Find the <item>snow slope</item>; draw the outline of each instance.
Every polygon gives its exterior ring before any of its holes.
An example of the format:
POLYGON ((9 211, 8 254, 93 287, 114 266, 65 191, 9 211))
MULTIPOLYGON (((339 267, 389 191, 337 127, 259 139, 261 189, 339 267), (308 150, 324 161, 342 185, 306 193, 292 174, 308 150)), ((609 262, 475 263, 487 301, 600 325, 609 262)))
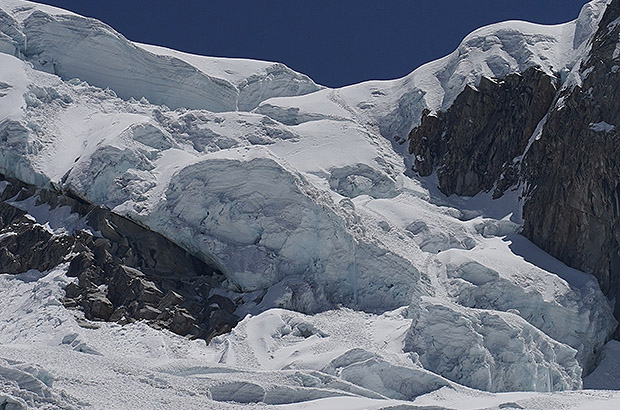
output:
POLYGON ((386 81, 372 81, 298 98, 273 98, 262 103, 258 108, 257 112, 268 112, 283 122, 303 122, 310 118, 341 112, 343 108, 353 116, 375 125, 384 137, 404 140, 412 128, 419 123, 422 112, 426 109, 434 112, 447 110, 466 85, 477 86, 481 77, 501 78, 513 73, 520 73, 535 65, 548 74, 561 76, 571 83, 579 82, 577 71, 581 57, 586 56, 590 46, 589 40, 596 30, 606 6, 611 0, 596 0, 585 4, 577 20, 562 24, 548 26, 519 21, 509 21, 495 24, 478 29, 467 36, 455 51, 444 57, 421 66, 403 78, 386 81))
POLYGON ((107 323, 90 323, 61 306, 62 288, 69 280, 65 275, 66 265, 45 273, 32 271, 17 275, 0 275, 3 296, 0 300, 0 309, 5 313, 0 321, 0 405, 18 409, 152 409, 244 409, 334 408, 357 409, 419 408, 452 409, 554 408, 577 409, 595 408, 612 409, 620 404, 620 394, 609 391, 581 391, 550 394, 516 393, 491 394, 462 387, 422 369, 414 354, 411 358, 398 350, 411 321, 404 318, 406 311, 401 309, 378 316, 345 309, 330 311, 314 316, 276 309, 245 320, 229 335, 218 338, 209 347, 199 340, 193 341, 137 323, 124 326, 107 323))
MULTIPOLYGON (((573 69, 583 57, 607 1, 597 0, 586 5, 577 21, 550 27, 512 21, 483 28, 469 35, 455 52, 398 80, 365 83, 340 89, 321 89, 306 77, 278 64, 194 56, 153 46, 134 44, 100 22, 21 0, 0 0, 0 171, 35 185, 66 191, 131 218, 168 237, 192 253, 217 263, 228 278, 222 294, 244 294, 239 314, 247 317, 229 334, 216 338, 209 347, 137 324, 125 327, 97 322, 97 330, 80 327, 73 314, 59 305, 64 266, 50 272, 3 276, 0 356, 1 382, 11 386, 6 400, 21 400, 34 408, 43 399, 59 408, 92 404, 95 409, 119 406, 172 408, 229 407, 255 402, 281 406, 290 402, 314 408, 336 404, 353 408, 383 408, 411 401, 457 408, 507 408, 511 401, 540 409, 557 403, 574 408, 599 400, 611 406, 620 400, 614 393, 582 392, 548 395, 521 393, 492 395, 471 388, 492 391, 527 390, 543 392, 580 388, 617 324, 594 278, 563 265, 518 235, 521 222, 518 190, 495 202, 484 193, 474 198, 447 198, 438 191, 432 177, 421 179, 407 175, 408 161, 391 139, 405 136, 424 110, 446 109, 466 84, 475 84, 483 76, 501 76, 537 65, 550 73, 565 73, 569 85, 573 69), (51 386, 32 381, 34 364, 58 378, 51 386)), ((587 387, 601 387, 601 377, 592 377, 587 387)))
POLYGON ((5 27, 2 38, 5 50, 13 48, 12 54, 25 57, 41 70, 56 74, 64 79, 79 78, 95 86, 112 89, 123 98, 144 98, 156 104, 162 104, 172 107, 201 108, 213 111, 250 110, 266 98, 303 94, 321 89, 307 76, 295 72, 281 64, 236 59, 216 59, 185 54, 161 48, 133 43, 108 26, 96 20, 86 18, 55 8, 22 1, 3 1, 2 19, 5 27))
POLYGON ((202 56, 194 55, 156 46, 134 43, 137 46, 159 56, 166 56, 186 62, 200 71, 214 77, 223 79, 234 85, 238 89, 237 109, 241 111, 250 111, 263 101, 272 97, 301 95, 315 92, 323 87, 318 86, 306 75, 295 72, 281 63, 274 63, 252 60, 202 56))

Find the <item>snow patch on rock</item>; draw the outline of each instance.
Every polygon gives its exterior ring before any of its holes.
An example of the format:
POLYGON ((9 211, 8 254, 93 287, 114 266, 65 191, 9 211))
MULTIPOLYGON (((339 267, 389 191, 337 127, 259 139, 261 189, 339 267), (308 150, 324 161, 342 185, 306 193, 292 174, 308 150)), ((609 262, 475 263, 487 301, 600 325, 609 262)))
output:
POLYGON ((608 133, 614 130, 616 126, 607 123, 603 121, 596 123, 590 123, 589 125, 589 129, 596 132, 601 132, 608 133))

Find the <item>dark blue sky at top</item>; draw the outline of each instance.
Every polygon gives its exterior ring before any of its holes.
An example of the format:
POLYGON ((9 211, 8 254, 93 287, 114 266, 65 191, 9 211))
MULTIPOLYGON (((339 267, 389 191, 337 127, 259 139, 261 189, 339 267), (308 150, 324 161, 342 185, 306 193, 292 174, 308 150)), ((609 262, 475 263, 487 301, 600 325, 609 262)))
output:
POLYGON ((42 0, 38 2, 68 9, 82 15, 96 18, 108 24, 131 40, 164 46, 187 52, 212 56, 241 57, 282 62, 294 69, 309 75, 318 83, 334 87, 375 79, 389 79, 403 76, 422 64, 443 56, 455 49, 464 36, 478 27, 500 21, 516 19, 546 24, 555 24, 575 19, 586 0, 372 0, 165 0, 42 0))

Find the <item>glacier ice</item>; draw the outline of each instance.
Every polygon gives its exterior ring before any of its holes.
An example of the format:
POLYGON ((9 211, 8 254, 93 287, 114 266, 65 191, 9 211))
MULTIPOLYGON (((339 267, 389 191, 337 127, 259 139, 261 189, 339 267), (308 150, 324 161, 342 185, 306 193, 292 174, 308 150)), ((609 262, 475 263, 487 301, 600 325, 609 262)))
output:
MULTIPOLYGON (((493 391, 522 390, 545 391, 580 388, 582 375, 594 370, 600 352, 617 325, 595 279, 558 262, 518 235, 520 207, 517 194, 497 202, 484 195, 469 199, 444 198, 432 180, 408 176, 409 162, 400 143, 425 110, 446 109, 466 84, 475 85, 482 75, 499 77, 537 65, 550 73, 574 68, 596 27, 605 1, 589 2, 577 21, 551 27, 519 22, 502 23, 480 29, 468 36, 455 52, 398 80, 366 83, 335 90, 325 89, 281 64, 195 56, 129 41, 102 23, 45 6, 18 0, 0 0, 0 171, 40 187, 51 187, 109 208, 168 237, 190 252, 219 265, 227 277, 226 288, 218 291, 244 300, 237 313, 246 318, 230 334, 218 337, 207 347, 135 324, 127 328, 102 323, 100 329, 81 329, 57 302, 65 279, 59 271, 38 274, 39 284, 0 277, 3 295, 11 294, 10 315, 28 314, 13 324, 0 321, 2 357, 20 353, 15 344, 53 345, 55 355, 104 369, 92 378, 112 380, 118 352, 108 345, 127 347, 132 361, 123 364, 127 376, 158 397, 164 386, 183 385, 189 409, 205 405, 196 395, 218 402, 285 404, 308 400, 317 406, 339 396, 372 400, 412 400, 433 391, 465 397, 473 392, 460 385, 493 391), (148 372, 139 369, 145 356, 151 358, 148 372), (208 388, 196 389, 197 380, 208 380, 208 388), (45 319, 32 316, 40 308, 45 319)), ((65 382, 64 387, 75 394, 82 388, 100 406, 92 387, 65 382)), ((21 204, 41 222, 54 217, 32 204, 21 204)), ((22 356, 32 356, 63 374, 59 365, 28 350, 22 356)), ((22 403, 18 393, 0 399, 22 403)))
POLYGON ((416 291, 419 272, 400 258, 373 245, 356 240, 334 204, 299 175, 290 172, 270 158, 256 158, 248 161, 216 160, 200 162, 185 168, 172 179, 162 201, 150 217, 159 225, 156 229, 170 236, 174 230, 177 240, 195 252, 213 256, 234 283, 244 291, 266 289, 289 276, 297 276, 308 282, 319 299, 326 298, 325 302, 350 304, 363 308, 393 308, 407 303, 416 291), (385 265, 394 267, 398 274, 382 275, 379 270, 385 265))
POLYGON ((405 350, 417 352, 424 367, 449 379, 474 388, 489 391, 550 391, 579 389, 581 385, 581 367, 575 358, 576 350, 555 341, 517 315, 507 312, 495 312, 487 310, 477 310, 426 299, 409 307, 413 322, 405 342, 405 350))
POLYGON ((15 10, 13 17, 3 9, 0 15, 2 27, 1 46, 7 54, 22 56, 32 62, 38 69, 55 74, 66 80, 79 78, 93 85, 114 90, 118 96, 126 99, 133 98, 146 100, 171 107, 202 108, 214 111, 249 111, 262 101, 271 97, 305 94, 322 88, 306 76, 295 72, 282 64, 230 59, 211 59, 133 43, 108 26, 96 20, 54 9, 43 8, 32 3, 24 2, 20 4, 6 4, 15 10), (238 75, 227 74, 237 71, 238 75))

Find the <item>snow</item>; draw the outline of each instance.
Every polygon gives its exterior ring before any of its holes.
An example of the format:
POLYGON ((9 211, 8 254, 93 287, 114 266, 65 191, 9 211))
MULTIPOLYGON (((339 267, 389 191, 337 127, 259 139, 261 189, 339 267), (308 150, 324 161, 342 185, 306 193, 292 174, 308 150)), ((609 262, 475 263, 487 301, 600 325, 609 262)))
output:
POLYGON ((423 367, 447 378, 471 387, 488 391, 551 391, 577 389, 581 387, 581 369, 575 357, 575 350, 554 341, 542 332, 530 325, 517 314, 471 309, 425 298, 410 307, 414 321, 405 343, 405 350, 418 352, 423 367))
POLYGON ((580 58, 585 54, 589 46, 588 40, 595 32, 608 0, 598 0, 586 4, 577 20, 552 27, 519 21, 502 22, 481 28, 468 35, 454 52, 445 57, 422 66, 401 79, 386 81, 371 81, 334 90, 327 90, 303 97, 271 99, 260 104, 256 111, 273 114, 287 123, 306 121, 340 113, 343 108, 355 116, 362 117, 376 126, 384 137, 391 139, 395 137, 405 138, 411 129, 418 124, 424 109, 434 112, 448 109, 459 93, 468 85, 476 86, 482 76, 490 78, 502 78, 511 73, 520 73, 531 67, 537 66, 551 76, 555 76, 562 71, 575 72, 568 86, 581 78, 577 78, 580 58))
MULTIPOLYGON (((236 328, 207 345, 138 324, 85 323, 79 312, 66 310, 59 302, 67 279, 64 264, 49 272, 27 272, 16 276, 0 275, 0 385, 5 386, 0 400, 27 406, 114 408, 325 408, 332 405, 351 409, 435 405, 451 408, 576 408, 618 406, 620 396, 612 392, 586 391, 559 393, 486 393, 472 388, 494 391, 527 390, 542 392, 580 388, 582 384, 590 388, 610 388, 618 355, 615 343, 607 341, 617 327, 611 308, 593 277, 563 265, 518 234, 522 221, 519 189, 495 201, 485 192, 472 198, 446 197, 438 190, 436 176, 421 178, 409 174, 411 157, 392 138, 403 140, 425 110, 446 110, 466 84, 475 86, 482 76, 501 77, 537 65, 549 74, 566 73, 565 87, 581 81, 576 72, 607 1, 587 3, 577 21, 553 27, 511 21, 484 27, 466 37, 456 51, 397 80, 369 82, 339 89, 322 89, 305 76, 276 63, 196 56, 159 47, 132 43, 102 23, 53 8, 19 0, 0 0, 0 6, 11 18, 0 20, 13 48, 0 55, 0 172, 41 187, 64 189, 135 220, 175 241, 187 250, 219 265, 227 278, 226 286, 215 293, 244 295, 238 314, 244 318, 236 328)), ((12 202, 54 233, 89 228, 66 208, 52 210, 28 200, 12 202)), ((594 131, 609 132, 612 125, 602 122, 590 125, 594 131)))
POLYGON ((2 72, 2 83, 0 87, 0 118, 7 119, 15 119, 21 117, 22 110, 25 106, 24 97, 26 93, 28 82, 24 75, 24 71, 21 68, 25 63, 17 59, 9 57, 8 55, 0 53, 0 65, 2 72))
POLYGON ((559 408, 577 409, 592 406, 613 409, 620 401, 620 395, 610 391, 583 391, 548 394, 520 393, 491 394, 458 386, 421 368, 417 361, 400 350, 411 322, 407 308, 376 315, 345 309, 329 311, 313 316, 275 309, 256 316, 248 316, 231 334, 218 337, 209 347, 199 340, 193 341, 137 323, 124 326, 98 322, 86 324, 79 312, 66 310, 58 301, 68 280, 64 273, 67 266, 60 266, 50 272, 0 276, 3 291, 0 306, 5 315, 0 320, 0 382, 3 386, 0 403, 20 403, 23 409, 36 408, 64 409, 75 408, 111 409, 236 408, 324 408, 336 405, 351 409, 388 408, 400 405, 417 406, 439 406, 452 409, 506 409, 509 403, 532 409, 559 408), (414 396, 413 403, 403 400, 414 396))
POLYGON ((620 343, 616 340, 610 340, 604 347, 601 356, 601 362, 593 372, 584 378, 584 388, 589 389, 597 389, 620 390, 620 343))
POLYGON ((560 394, 537 394, 518 392, 493 395, 470 392, 464 393, 444 388, 416 400, 413 404, 423 406, 430 406, 438 404, 446 408, 461 409, 529 409, 533 410, 556 409, 580 409, 585 410, 594 408, 610 410, 618 407, 618 397, 615 392, 605 391, 583 391, 567 392, 560 394))
POLYGON ((601 132, 608 133, 614 130, 616 126, 607 123, 603 121, 596 123, 590 123, 589 126, 590 130, 597 132, 601 132))
POLYGON ((12 30, 6 30, 4 42, 13 55, 24 56, 40 70, 56 74, 66 80, 79 78, 95 86, 112 89, 122 98, 146 99, 151 102, 172 107, 202 108, 217 112, 240 110, 249 111, 267 98, 311 93, 322 88, 305 75, 297 73, 282 64, 261 62, 239 59, 225 59, 196 56, 159 47, 133 43, 108 26, 94 19, 89 19, 56 8, 25 1, 12 1, 3 1, 2 7, 12 30))
POLYGON ((204 72, 210 73, 216 77, 224 79, 233 84, 238 85, 251 76, 265 70, 274 64, 269 62, 254 60, 203 56, 186 53, 158 46, 139 43, 133 43, 140 47, 154 54, 173 57, 186 62, 204 72))
MULTIPOLYGON (((37 223, 45 227, 48 231, 54 235, 58 235, 71 234, 78 231, 86 230, 95 236, 96 232, 93 232, 87 224, 86 219, 78 214, 71 211, 71 207, 67 206, 59 206, 53 209, 47 204, 37 204, 39 198, 35 195, 21 201, 11 200, 6 201, 6 203, 24 211, 37 223)), ((16 233, 10 232, 6 235, 16 233)))
POLYGON ((236 86, 239 92, 238 103, 238 109, 242 111, 249 111, 255 108, 261 102, 272 97, 301 95, 312 93, 322 88, 314 83, 309 77, 293 71, 283 64, 244 59, 213 57, 194 55, 157 46, 135 43, 137 46, 154 54, 172 57, 186 62, 205 74, 228 81, 236 86))
POLYGON ((3 0, 2 2, 3 8, 10 10, 12 15, 16 16, 18 20, 23 20, 30 14, 33 8, 44 12, 53 16, 62 15, 66 15, 80 17, 79 15, 70 11, 60 8, 44 4, 21 0, 3 0))

